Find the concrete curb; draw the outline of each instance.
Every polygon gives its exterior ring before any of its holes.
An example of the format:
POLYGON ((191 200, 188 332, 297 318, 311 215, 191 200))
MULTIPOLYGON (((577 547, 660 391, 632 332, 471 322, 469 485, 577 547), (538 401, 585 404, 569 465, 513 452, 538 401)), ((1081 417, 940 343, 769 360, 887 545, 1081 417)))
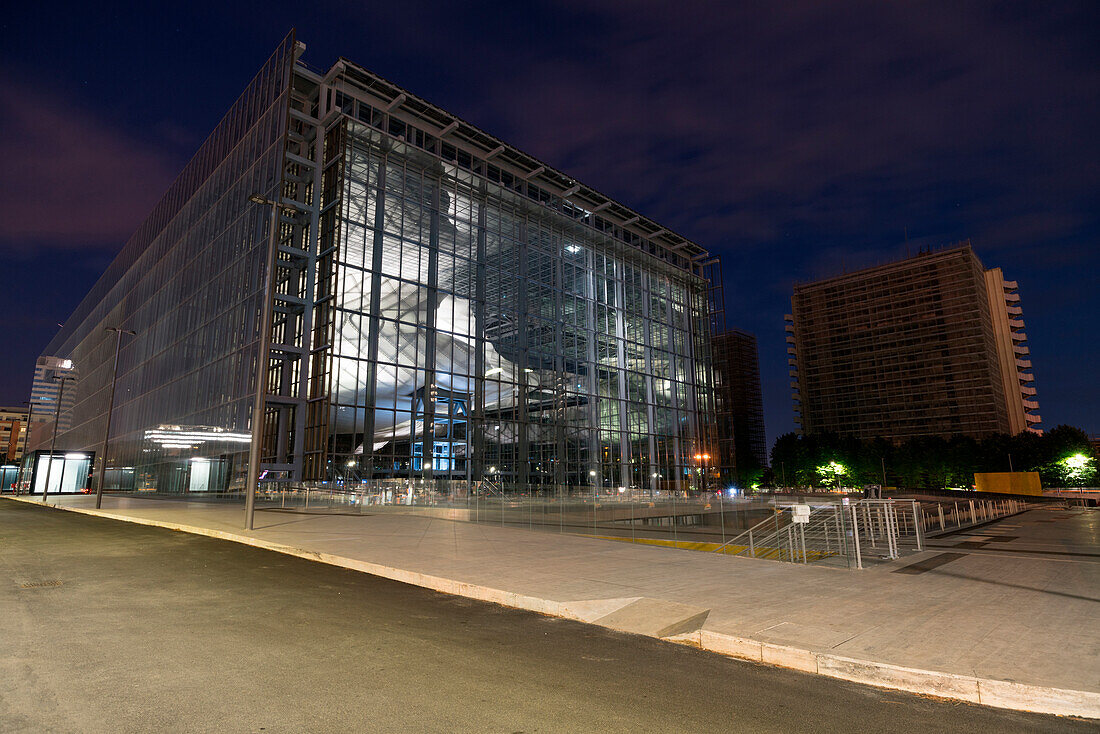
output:
MULTIPOLYGON (((704 629, 661 638, 736 658, 873 686, 1009 709, 1064 716, 1100 719, 1100 693, 1047 687, 912 668, 872 661, 861 660, 745 638, 704 629)), ((370 574, 440 592, 597 625, 590 615, 579 611, 584 602, 559 602, 355 559, 285 545, 245 535, 179 523, 115 514, 108 511, 44 504, 29 497, 7 496, 11 500, 109 519, 162 528, 225 540, 370 574)))

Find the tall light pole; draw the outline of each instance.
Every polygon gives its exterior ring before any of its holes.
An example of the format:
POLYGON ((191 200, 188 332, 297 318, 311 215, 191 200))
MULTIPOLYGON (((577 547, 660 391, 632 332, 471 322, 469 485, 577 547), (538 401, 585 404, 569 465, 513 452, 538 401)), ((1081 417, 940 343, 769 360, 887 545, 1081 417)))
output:
MULTIPOLYGON (((34 407, 41 404, 39 401, 32 400, 23 402, 28 405, 28 412, 27 423, 23 437, 23 449, 20 461, 19 474, 22 475, 23 464, 25 463, 29 444, 29 435, 33 422, 33 415, 34 407)), ((33 488, 31 486, 28 490, 28 494, 33 488)), ((16 494, 20 493, 16 489, 16 494)))
POLYGON ((116 336, 116 347, 114 355, 111 384, 107 409, 99 475, 96 493, 96 509, 100 509, 105 479, 108 445, 112 419, 113 407, 117 377, 117 370, 121 339, 122 334, 133 336, 136 332, 115 327, 107 327, 104 332, 114 332, 116 336))
POLYGON ((248 200, 253 203, 269 206, 270 210, 268 249, 266 257, 266 270, 261 309, 261 327, 255 376, 256 386, 251 422, 251 437, 245 493, 246 529, 252 530, 254 525, 255 497, 258 484, 263 432, 263 423, 267 373, 272 327, 277 238, 280 209, 296 213, 295 208, 266 198, 254 193, 248 200))
MULTIPOLYGON (((55 415, 55 423, 53 431, 50 450, 48 458, 45 482, 43 489, 42 502, 46 503, 53 460, 60 417, 60 413, 65 382, 74 378, 66 376, 57 378, 60 382, 55 415)), ((33 485, 30 490, 33 492, 33 485)))

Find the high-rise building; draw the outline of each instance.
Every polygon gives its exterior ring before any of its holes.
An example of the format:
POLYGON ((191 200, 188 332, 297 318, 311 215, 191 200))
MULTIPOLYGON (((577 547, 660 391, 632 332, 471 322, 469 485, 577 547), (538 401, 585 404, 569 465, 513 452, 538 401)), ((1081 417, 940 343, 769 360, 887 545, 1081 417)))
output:
POLYGON ((924 435, 985 435, 1037 429, 1035 393, 1014 282, 1004 282, 999 270, 986 271, 968 242, 891 263, 795 287, 787 328, 788 351, 796 418, 803 433, 829 432, 866 439, 880 436, 898 440, 924 435))
POLYGON ((291 34, 278 48, 46 349, 72 361, 80 375, 58 449, 99 451, 113 383, 115 387, 106 488, 178 492, 242 488, 254 427, 258 427, 262 477, 270 479, 427 483, 461 492, 475 481, 540 493, 569 488, 687 489, 696 475, 693 456, 704 450, 713 409, 703 248, 360 66, 343 59, 322 73, 299 62, 304 47, 291 34), (117 362, 110 326, 125 329, 117 362), (251 416, 257 399, 263 419, 253 426, 251 416))
POLYGON ((718 448, 718 470, 721 478, 744 482, 754 473, 767 466, 767 454, 757 342, 756 337, 737 328, 714 334, 712 353, 715 377, 716 417, 715 442, 718 448))
POLYGON ((23 453, 23 442, 27 432, 28 414, 27 409, 16 407, 0 407, 0 462, 5 464, 18 462, 21 458, 23 453))
POLYGON ((998 356, 1002 369, 1002 380, 1008 414, 1009 426, 1008 433, 1014 435, 1026 430, 1036 430, 1041 420, 1037 401, 1029 349, 1016 281, 1006 281, 1000 268, 994 268, 985 272, 986 285, 996 340, 998 356))

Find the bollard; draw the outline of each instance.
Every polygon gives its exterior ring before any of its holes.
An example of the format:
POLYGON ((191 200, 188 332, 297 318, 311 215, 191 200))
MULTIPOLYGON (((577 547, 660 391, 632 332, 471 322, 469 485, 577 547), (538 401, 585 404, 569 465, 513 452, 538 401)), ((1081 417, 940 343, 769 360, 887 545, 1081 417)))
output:
POLYGON ((859 529, 857 508, 852 505, 851 510, 853 529, 853 533, 854 547, 856 559, 856 565, 857 569, 863 569, 862 563, 859 537, 859 529))

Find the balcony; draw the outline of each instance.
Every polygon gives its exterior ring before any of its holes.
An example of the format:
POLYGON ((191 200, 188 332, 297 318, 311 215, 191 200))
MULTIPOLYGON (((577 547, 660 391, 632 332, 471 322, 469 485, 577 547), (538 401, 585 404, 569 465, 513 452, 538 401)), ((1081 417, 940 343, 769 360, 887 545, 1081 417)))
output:
POLYGON ((1022 331, 1011 331, 1011 340, 1018 342, 1026 341, 1027 337, 1026 332, 1022 331))
POLYGON ((1041 416, 1037 414, 1031 414, 1025 413, 1025 419, 1027 423, 1032 424, 1036 424, 1041 422, 1041 416))
POLYGON ((1004 296, 1006 301, 1010 303, 1015 303, 1019 302, 1020 298, 1017 293, 1012 293, 1006 292, 1004 296))
POLYGON ((1024 400, 1023 404, 1026 410, 1038 410, 1039 406, 1037 402, 1029 400, 1024 400))
POLYGON ((1028 386, 1020 386, 1021 394, 1028 396, 1033 396, 1037 394, 1036 388, 1028 386))
POLYGON ((1032 367, 1032 364, 1030 360, 1020 359, 1016 359, 1016 364, 1017 368, 1024 369, 1028 369, 1032 367))
POLYGON ((788 348, 787 346, 787 353, 791 355, 793 355, 797 352, 795 352, 795 348, 793 346, 789 346, 788 348))
POLYGON ((1030 352, 1028 347, 1017 344, 1016 343, 1013 347, 1015 353, 1021 355, 1028 355, 1030 352))
POLYGON ((1025 328, 1025 323, 1023 319, 1009 319, 1008 322, 1010 328, 1017 329, 1021 329, 1025 328))
POLYGON ((1032 373, 1028 373, 1018 372, 1017 376, 1020 382, 1025 383, 1029 383, 1034 382, 1034 376, 1032 373))
POLYGON ((1022 315, 1022 308, 1018 306, 1007 306, 1007 312, 1012 315, 1022 315))
POLYGON ((1018 281, 1003 281, 1003 286, 1006 291, 1014 291, 1018 289, 1018 281))
POLYGON ((793 333, 794 329, 794 324, 789 322, 785 324, 785 331, 793 333))

